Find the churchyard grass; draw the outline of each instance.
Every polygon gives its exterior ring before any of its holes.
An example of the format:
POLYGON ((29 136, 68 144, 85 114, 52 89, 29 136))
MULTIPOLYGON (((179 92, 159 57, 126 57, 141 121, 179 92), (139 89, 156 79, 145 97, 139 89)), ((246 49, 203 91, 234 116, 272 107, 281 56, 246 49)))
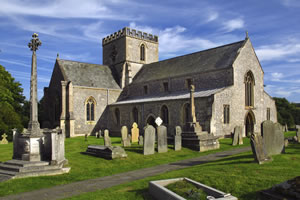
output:
POLYGON ((286 137, 291 137, 296 136, 296 131, 287 131, 289 132, 285 132, 285 137, 288 138, 286 137))
POLYGON ((118 199, 119 200, 141 200, 145 199, 148 200, 152 199, 148 192, 148 187, 149 181, 183 177, 187 177, 207 185, 218 189, 224 192, 229 193, 241 200, 250 200, 257 199, 257 191, 270 188, 274 185, 295 177, 300 175, 300 144, 290 144, 286 149, 286 153, 284 154, 273 156, 273 162, 267 163, 260 165, 254 162, 252 152, 243 153, 208 163, 183 169, 174 171, 132 182, 120 185, 90 193, 83 194, 75 197, 69 198, 66 200, 81 200, 85 199, 108 200, 118 199))
MULTIPOLYGON (((125 148, 128 157, 124 159, 109 160, 81 154, 80 152, 85 152, 88 145, 97 144, 103 144, 103 139, 98 139, 94 137, 88 137, 88 141, 85 141, 84 137, 77 137, 75 138, 69 138, 65 140, 66 152, 66 157, 69 161, 69 165, 71 169, 70 173, 61 175, 26 178, 22 179, 15 179, 0 183, 0 196, 4 196, 44 188, 52 187, 58 185, 67 184, 73 182, 101 177, 134 170, 158 165, 199 156, 205 155, 216 152, 247 146, 250 144, 249 139, 244 139, 244 145, 235 147, 231 146, 232 139, 220 139, 221 149, 201 153, 184 148, 180 151, 174 151, 170 145, 167 153, 164 153, 144 156, 142 146, 138 146, 137 144, 133 144, 131 147, 125 148)), ((12 142, 7 145, 0 145, 0 161, 4 162, 11 159, 13 147, 12 142)), ((112 137, 111 139, 113 145, 121 145, 121 138, 117 137, 112 137)))

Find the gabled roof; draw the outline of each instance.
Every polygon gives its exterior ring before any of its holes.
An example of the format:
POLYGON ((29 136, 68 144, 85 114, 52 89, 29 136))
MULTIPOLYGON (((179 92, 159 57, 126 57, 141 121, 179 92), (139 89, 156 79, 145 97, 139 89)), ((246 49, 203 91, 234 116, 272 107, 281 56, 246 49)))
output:
MULTIPOLYGON (((190 92, 188 91, 182 91, 180 92, 175 92, 168 94, 163 94, 159 95, 151 96, 138 97, 124 100, 111 104, 112 105, 119 105, 123 104, 140 103, 149 102, 162 101, 166 101, 182 99, 189 99, 190 97, 190 92)), ((209 90, 195 91, 194 93, 194 97, 196 98, 207 97, 217 93, 218 92, 219 92, 226 88, 225 87, 221 88, 218 88, 209 90)))
POLYGON ((114 79, 112 75, 112 73, 109 67, 105 65, 92 64, 66 60, 57 59, 57 62, 62 72, 64 77, 67 81, 71 81, 73 85, 80 86, 90 87, 103 88, 116 89, 120 89, 120 88, 114 79))
POLYGON ((239 52, 239 50, 244 44, 245 40, 238 42, 214 48, 194 53, 165 60, 157 62, 144 65, 134 78, 132 83, 140 83, 160 79, 165 79, 171 77, 183 76, 196 73, 201 73, 209 71, 222 69, 231 67, 239 52))

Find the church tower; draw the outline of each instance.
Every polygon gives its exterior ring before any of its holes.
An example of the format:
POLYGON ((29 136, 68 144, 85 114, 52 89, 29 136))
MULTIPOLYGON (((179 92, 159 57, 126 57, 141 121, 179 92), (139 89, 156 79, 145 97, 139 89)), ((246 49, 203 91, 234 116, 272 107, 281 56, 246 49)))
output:
POLYGON ((146 33, 125 27, 121 30, 102 39, 102 43, 103 51, 103 65, 108 65, 111 69, 113 73, 115 79, 122 89, 129 84, 130 84, 133 78, 141 68, 142 68, 143 64, 147 64, 158 61, 158 37, 154 35, 146 33))

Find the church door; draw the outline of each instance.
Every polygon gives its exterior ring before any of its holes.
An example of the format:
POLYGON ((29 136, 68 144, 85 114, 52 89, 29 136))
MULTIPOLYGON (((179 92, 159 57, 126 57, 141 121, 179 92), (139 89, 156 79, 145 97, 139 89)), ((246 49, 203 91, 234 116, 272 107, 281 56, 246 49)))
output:
POLYGON ((252 135, 250 134, 254 132, 254 128, 255 118, 253 112, 252 113, 251 111, 247 113, 245 120, 245 132, 247 137, 249 137, 252 135))

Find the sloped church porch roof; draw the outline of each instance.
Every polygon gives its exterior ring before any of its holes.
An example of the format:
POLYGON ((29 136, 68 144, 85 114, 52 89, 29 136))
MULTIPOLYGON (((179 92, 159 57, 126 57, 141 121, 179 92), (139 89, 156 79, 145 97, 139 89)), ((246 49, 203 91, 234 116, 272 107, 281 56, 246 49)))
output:
POLYGON ((118 85, 114 79, 110 69, 108 66, 104 65, 93 64, 73 61, 57 59, 57 62, 59 66, 62 71, 64 78, 68 80, 66 81, 71 81, 73 85, 79 86, 92 87, 99 88, 120 89, 119 85, 118 85))

